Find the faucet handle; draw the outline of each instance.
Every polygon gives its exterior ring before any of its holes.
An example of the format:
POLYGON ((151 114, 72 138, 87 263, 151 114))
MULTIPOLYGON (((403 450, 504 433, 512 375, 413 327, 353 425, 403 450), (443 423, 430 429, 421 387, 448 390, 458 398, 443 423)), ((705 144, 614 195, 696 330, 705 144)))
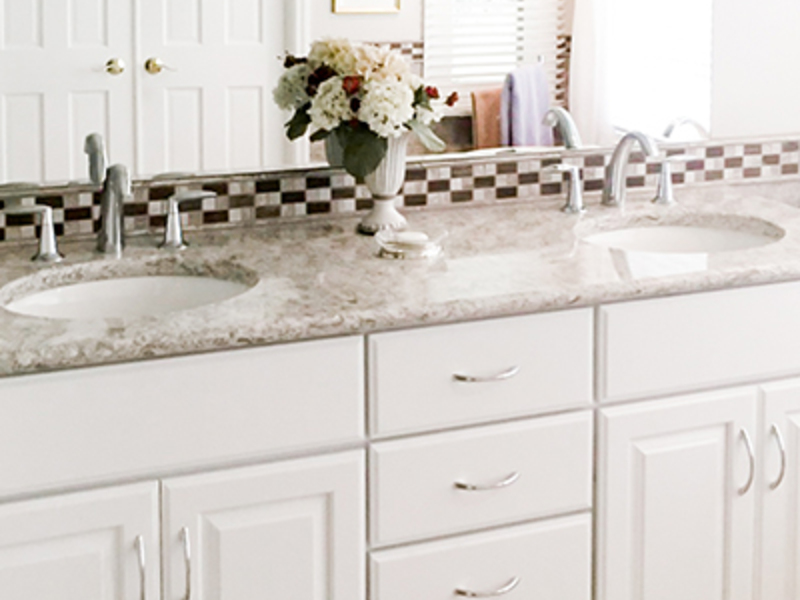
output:
POLYGON ((168 200, 168 209, 164 240, 159 244, 159 248, 166 248, 176 250, 180 250, 184 249, 188 246, 183 237, 182 228, 180 218, 179 205, 185 201, 216 197, 216 193, 210 191, 200 190, 191 190, 174 193, 168 200))
POLYGON ((44 205, 23 206, 19 204, 14 204, 3 209, 6 214, 40 214, 41 228, 39 240, 38 251, 31 259, 37 262, 56 263, 63 260, 63 255, 58 251, 56 239, 52 207, 44 205))
POLYGON ((84 152, 88 155, 89 165, 89 174, 91 182, 96 186, 102 186, 106 171, 107 158, 106 157, 106 149, 102 135, 98 133, 92 133, 86 136, 84 146, 84 152))
POLYGON ((656 195, 652 201, 655 204, 666 206, 674 205, 677 203, 674 196, 672 177, 672 164, 684 162, 694 159, 694 157, 683 155, 669 155, 663 154, 656 157, 656 162, 660 162, 661 168, 656 195))
POLYGON ((545 167, 542 172, 554 172, 567 173, 569 181, 569 186, 567 192, 567 202, 562 209, 563 212, 570 214, 580 214, 586 211, 583 200, 581 184, 580 169, 578 166, 559 163, 545 167))

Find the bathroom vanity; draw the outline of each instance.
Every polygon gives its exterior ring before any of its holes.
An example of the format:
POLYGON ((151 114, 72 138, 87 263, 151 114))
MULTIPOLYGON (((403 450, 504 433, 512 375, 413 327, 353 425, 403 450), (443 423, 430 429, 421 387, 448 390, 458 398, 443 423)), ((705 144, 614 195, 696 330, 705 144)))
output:
POLYGON ((39 272, 27 262, 29 248, 9 250, 0 271, 2 304, 38 289, 92 278, 178 273, 247 280, 250 290, 224 302, 170 314, 102 319, 52 320, 0 312, 0 384, 0 589, 5 599, 145 599, 441 600, 459 597, 557 598, 563 600, 791 598, 797 582, 800 399, 800 264, 800 211, 765 198, 793 191, 767 185, 702 188, 678 207, 657 209, 633 195, 624 214, 591 204, 587 217, 564 216, 557 202, 420 212, 413 219, 424 230, 449 229, 444 261, 379 261, 372 240, 352 235, 353 218, 194 233, 192 248, 178 255, 157 251, 145 237, 132 244, 122 262, 99 260, 79 240, 62 245, 68 264, 39 272), (584 240, 589 233, 639 223, 645 214, 664 224, 716 218, 740 228, 755 218, 779 228, 772 243, 736 252, 708 254, 704 261, 671 262, 668 275, 636 277, 618 253, 584 240))

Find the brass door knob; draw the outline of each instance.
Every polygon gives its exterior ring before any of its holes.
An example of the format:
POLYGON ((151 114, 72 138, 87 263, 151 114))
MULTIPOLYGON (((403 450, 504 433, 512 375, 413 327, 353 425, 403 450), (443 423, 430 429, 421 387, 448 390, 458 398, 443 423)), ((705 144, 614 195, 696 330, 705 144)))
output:
POLYGON ((164 63, 162 59, 155 57, 151 57, 146 60, 144 64, 144 68, 149 74, 154 75, 161 73, 164 70, 176 70, 164 63))
POLYGON ((123 73, 125 69, 125 64, 123 60, 118 58, 111 58, 105 63, 104 68, 105 72, 111 75, 119 75, 123 73))

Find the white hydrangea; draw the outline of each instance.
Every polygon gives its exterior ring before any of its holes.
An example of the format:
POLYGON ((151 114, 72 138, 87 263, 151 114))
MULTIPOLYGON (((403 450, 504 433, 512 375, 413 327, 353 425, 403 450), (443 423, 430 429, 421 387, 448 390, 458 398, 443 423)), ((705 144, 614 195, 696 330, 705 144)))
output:
POLYGON ((412 105, 414 98, 414 94, 410 86, 400 81, 384 80, 372 80, 366 82, 364 86, 364 94, 358 114, 358 119, 367 124, 373 132, 382 137, 398 137, 407 130, 403 125, 414 117, 414 109, 412 105))
POLYGON ((315 69, 324 64, 328 66, 341 75, 350 75, 356 73, 356 51, 352 43, 346 39, 324 39, 313 43, 308 57, 311 67, 315 69))
POLYGON ((310 99, 306 91, 307 83, 307 79, 311 71, 307 64, 297 64, 285 70, 279 80, 278 85, 273 91, 273 98, 276 104, 283 110, 295 110, 308 103, 310 99))
POLYGON ((417 107, 415 117, 416 120, 423 125, 429 126, 434 123, 439 122, 443 116, 442 106, 439 104, 435 104, 431 103, 431 109, 420 106, 417 107))
POLYGON ((334 77, 322 83, 313 99, 309 113, 311 119, 312 131, 323 129, 330 132, 344 121, 348 121, 354 117, 350 105, 350 100, 343 88, 343 77, 334 77))

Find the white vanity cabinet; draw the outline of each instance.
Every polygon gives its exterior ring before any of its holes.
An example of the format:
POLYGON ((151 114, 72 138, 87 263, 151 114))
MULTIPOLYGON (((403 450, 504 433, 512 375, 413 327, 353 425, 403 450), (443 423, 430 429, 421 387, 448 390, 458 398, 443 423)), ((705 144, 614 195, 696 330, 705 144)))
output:
POLYGON ((800 593, 800 569, 797 564, 800 559, 800 379, 762 386, 762 409, 761 436, 758 487, 761 497, 759 552, 756 574, 760 600, 788 600, 797 598, 800 593))
POLYGON ((105 489, 81 492, 0 505, 0 598, 7 600, 133 600, 158 598, 160 575, 158 484, 151 482, 105 489))
POLYGON ((194 599, 250 600, 254 598, 304 600, 359 600, 364 598, 365 508, 363 451, 281 462, 273 464, 170 479, 163 481, 163 533, 165 598, 188 598, 190 589, 194 599))
POLYGON ((757 429, 757 395, 755 387, 652 401, 601 410, 598 424, 599 449, 597 508, 597 600, 652 600, 675 597, 684 600, 746 600, 753 597, 754 534, 756 497, 755 440, 757 429))

